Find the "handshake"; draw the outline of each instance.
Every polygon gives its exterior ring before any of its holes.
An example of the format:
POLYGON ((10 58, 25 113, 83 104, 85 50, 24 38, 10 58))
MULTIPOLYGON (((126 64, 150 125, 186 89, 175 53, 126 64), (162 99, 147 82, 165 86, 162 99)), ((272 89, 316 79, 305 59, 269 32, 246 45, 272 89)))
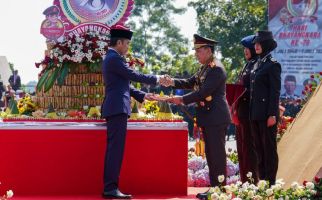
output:
MULTIPOLYGON (((182 96, 161 96, 156 94, 150 93, 146 93, 145 97, 144 98, 145 100, 154 101, 164 101, 178 105, 179 105, 183 104, 183 100, 182 96)), ((159 78, 159 84, 166 87, 173 86, 174 86, 174 81, 170 76, 166 74, 167 75, 161 75, 159 78)))
POLYGON ((170 76, 166 74, 167 75, 161 75, 159 80, 159 84, 166 87, 173 86, 174 86, 174 80, 170 77, 172 76, 170 76))

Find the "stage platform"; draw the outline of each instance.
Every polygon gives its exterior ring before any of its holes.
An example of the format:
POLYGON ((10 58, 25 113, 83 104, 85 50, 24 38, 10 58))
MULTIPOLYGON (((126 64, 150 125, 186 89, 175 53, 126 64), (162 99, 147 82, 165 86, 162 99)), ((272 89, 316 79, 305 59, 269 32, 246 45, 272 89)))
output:
MULTIPOLYGON (((174 195, 134 195, 134 198, 131 200, 138 200, 142 199, 147 200, 159 200, 163 199, 168 200, 175 200, 173 199, 182 200, 193 200, 197 199, 196 196, 197 193, 204 192, 208 190, 210 188, 204 188, 190 187, 187 189, 188 193, 187 195, 176 196, 174 195)), ((102 200, 102 198, 98 195, 76 196, 20 196, 16 195, 18 196, 14 196, 14 200, 102 200)))
MULTIPOLYGON (((15 194, 15 199, 33 199, 54 196, 60 196, 64 198, 71 196, 84 199, 99 199, 103 186, 103 170, 106 141, 106 132, 104 124, 78 123, 38 123, 0 123, 0 158, 1 162, 0 169, 1 191, 12 189, 15 194)), ((183 122, 171 123, 160 123, 130 122, 128 126, 128 132, 125 151, 125 155, 120 180, 120 187, 123 192, 141 196, 161 196, 166 195, 175 196, 187 196, 187 165, 188 137, 187 124, 183 122)))

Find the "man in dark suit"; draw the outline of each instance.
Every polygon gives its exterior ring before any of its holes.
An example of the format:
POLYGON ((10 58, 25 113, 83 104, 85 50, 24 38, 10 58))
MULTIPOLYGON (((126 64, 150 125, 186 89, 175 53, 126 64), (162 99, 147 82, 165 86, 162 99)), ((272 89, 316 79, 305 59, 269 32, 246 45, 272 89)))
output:
MULTIPOLYGON (((194 43, 195 55, 200 64, 202 65, 196 74, 187 79, 173 79, 169 80, 169 84, 175 88, 192 89, 193 91, 182 96, 175 96, 168 100, 178 105, 181 104, 185 104, 196 103, 196 117, 198 126, 202 128, 205 144, 205 150, 207 162, 209 169, 209 175, 211 186, 214 187, 220 185, 220 184, 225 185, 225 180, 221 184, 218 179, 218 176, 223 175, 226 177, 226 162, 225 139, 227 128, 231 121, 228 104, 226 98, 226 73, 222 64, 214 58, 214 47, 217 42, 213 40, 194 34, 194 43)), ((197 198, 203 199, 207 197, 208 192, 197 194, 197 198)))
POLYGON ((130 102, 132 95, 138 102, 143 102, 145 99, 150 100, 157 100, 152 94, 143 92, 135 89, 130 85, 130 81, 139 82, 149 84, 157 84, 159 80, 159 76, 139 74, 129 66, 123 56, 127 54, 130 42, 132 36, 132 32, 124 27, 118 26, 111 29, 110 33, 111 37, 110 42, 110 47, 104 60, 103 65, 103 74, 105 86, 105 98, 102 107, 102 116, 106 119, 107 123, 108 143, 106 151, 104 173, 104 185, 103 198, 109 199, 116 198, 126 199, 131 198, 131 195, 124 194, 118 190, 118 186, 120 171, 122 163, 127 129, 127 120, 131 112, 130 102))
POLYGON ((250 86, 250 114, 252 134, 255 142, 255 146, 258 159, 259 180, 268 180, 271 186, 275 184, 275 183, 278 166, 278 160, 276 136, 277 132, 277 124, 279 117, 279 101, 281 86, 281 65, 271 56, 271 52, 277 47, 277 44, 273 37, 272 31, 258 31, 254 40, 255 48, 256 53, 259 57, 250 76, 251 83, 250 86))
POLYGON ((15 91, 20 89, 21 85, 21 79, 19 75, 18 74, 18 70, 14 70, 13 75, 10 76, 8 80, 9 84, 10 84, 13 90, 15 90, 15 91))

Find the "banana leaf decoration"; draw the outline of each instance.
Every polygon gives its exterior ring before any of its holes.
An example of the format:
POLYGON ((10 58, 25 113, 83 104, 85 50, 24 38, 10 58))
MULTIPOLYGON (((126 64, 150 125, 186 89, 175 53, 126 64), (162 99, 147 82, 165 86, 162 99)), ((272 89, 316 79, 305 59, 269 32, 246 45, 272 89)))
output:
POLYGON ((54 69, 54 70, 48 78, 44 85, 44 92, 46 92, 50 90, 54 84, 58 76, 61 69, 62 68, 58 68, 54 69))
POLYGON ((65 79, 68 74, 69 70, 70 66, 69 68, 70 64, 68 63, 64 63, 61 70, 60 71, 59 75, 57 79, 57 82, 59 86, 62 86, 64 83, 65 79))
POLYGON ((36 87, 37 89, 37 91, 41 91, 42 88, 47 79, 48 76, 50 72, 50 70, 45 71, 44 73, 40 78, 38 82, 36 87))

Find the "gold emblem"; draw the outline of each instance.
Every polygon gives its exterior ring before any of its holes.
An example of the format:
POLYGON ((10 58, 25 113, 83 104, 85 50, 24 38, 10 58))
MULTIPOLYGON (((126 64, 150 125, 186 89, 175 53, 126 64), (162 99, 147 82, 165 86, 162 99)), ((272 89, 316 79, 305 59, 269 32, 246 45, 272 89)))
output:
POLYGON ((209 96, 205 98, 206 100, 207 101, 211 101, 212 100, 212 96, 209 96))

